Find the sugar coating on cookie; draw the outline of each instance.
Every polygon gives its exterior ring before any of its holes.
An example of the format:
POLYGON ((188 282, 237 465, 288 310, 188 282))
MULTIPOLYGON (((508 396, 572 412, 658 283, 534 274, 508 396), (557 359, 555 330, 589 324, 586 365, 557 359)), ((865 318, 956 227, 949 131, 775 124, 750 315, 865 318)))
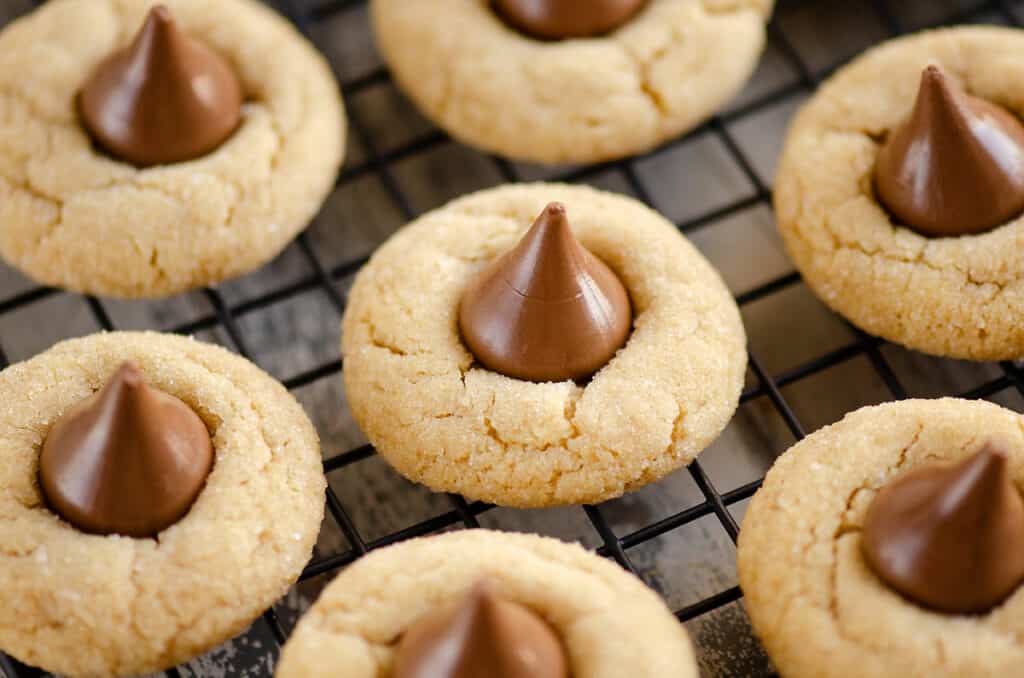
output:
POLYGON ((631 574, 578 546, 541 536, 469 530, 412 540, 368 554, 344 571, 326 588, 309 612, 302 618, 282 652, 277 678, 329 678, 344 666, 346 678, 371 678, 392 673, 396 645, 404 632, 422 615, 460 600, 479 581, 485 577, 504 598, 525 606, 545 619, 560 636, 569 655, 572 678, 662 678, 667 677, 696 678, 699 674, 688 634, 657 595, 631 574))
POLYGON ((967 27, 928 32, 888 42, 865 53, 826 82, 795 119, 788 136, 775 183, 775 205, 778 225, 788 250, 809 285, 826 304, 866 331, 920 351, 943 356, 980 360, 1010 359, 1024 355, 1024 264, 1020 241, 1024 234, 1021 216, 985 233, 957 238, 929 238, 899 225, 876 196, 874 175, 881 147, 890 133, 911 115, 925 68, 934 65, 972 96, 1002 108, 1019 117, 1024 113, 1024 101, 1017 95, 1024 68, 1024 31, 992 27, 967 27))
POLYGON ((746 365, 745 336, 737 306, 716 271, 673 225, 634 199, 578 186, 534 184, 499 187, 462 198, 407 225, 380 248, 356 278, 343 321, 343 357, 347 396, 354 418, 380 453, 402 474, 431 488, 509 506, 530 507, 595 502, 615 497, 658 479, 688 463, 720 434, 737 407, 746 365), (477 365, 458 332, 458 308, 465 289, 479 272, 518 242, 539 213, 553 200, 566 204, 578 242, 612 269, 628 290, 634 313, 633 330, 624 347, 584 385, 569 381, 536 383, 510 378, 477 365))
POLYGON ((0 224, 0 257, 40 283, 106 296, 137 298, 165 296, 251 272, 277 255, 311 220, 332 188, 345 146, 345 115, 336 83, 324 58, 284 19, 254 0, 167 0, 166 4, 180 29, 225 59, 241 81, 245 102, 239 127, 213 152, 188 162, 139 169, 98 150, 81 120, 78 103, 81 90, 100 63, 132 40, 154 3, 149 0, 54 0, 4 28, 0 35, 0 116, 0 224))
POLYGON ((653 0, 611 33, 586 39, 538 40, 516 30, 495 12, 489 0, 371 0, 371 14, 379 46, 401 88, 434 122, 465 143, 516 159, 552 164, 595 162, 636 154, 650 149, 694 127, 720 109, 739 91, 755 69, 765 44, 765 28, 774 0, 653 0))
POLYGON ((323 516, 325 482, 317 434, 299 404, 279 383, 244 359, 221 348, 182 337, 149 333, 109 333, 67 341, 0 374, 0 649, 26 663, 68 676, 134 675, 162 670, 191 658, 240 633, 295 582, 311 554, 323 516), (89 534, 77 530, 46 508, 37 480, 40 451, 49 432, 61 415, 100 389, 125 360, 131 360, 145 373, 148 383, 187 404, 209 428, 216 457, 205 486, 187 514, 152 540, 89 534))
POLYGON ((903 473, 932 464, 951 466, 972 456, 987 439, 1000 440, 1010 456, 1008 470, 1018 488, 1024 485, 1024 420, 1021 415, 987 402, 946 399, 905 401, 864 408, 800 441, 778 459, 746 512, 737 548, 739 579, 753 627, 781 674, 793 678, 878 678, 927 675, 998 676, 1016 673, 1024 660, 1024 646, 1018 641, 1024 631, 1024 593, 1019 589, 988 613, 966 616, 932 611, 907 600, 877 577, 863 555, 862 532, 868 511, 879 491, 903 473))

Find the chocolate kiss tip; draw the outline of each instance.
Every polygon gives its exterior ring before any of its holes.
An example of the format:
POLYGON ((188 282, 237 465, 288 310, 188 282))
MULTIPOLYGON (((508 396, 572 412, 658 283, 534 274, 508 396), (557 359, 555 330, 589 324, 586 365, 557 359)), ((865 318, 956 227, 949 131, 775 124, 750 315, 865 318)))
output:
POLYGON ((493 583, 486 579, 482 579, 471 588, 464 604, 464 608, 473 626, 481 623, 491 625, 495 620, 498 599, 493 583))
POLYGON ((552 244, 545 243, 545 248, 557 246, 559 242, 564 246, 569 239, 575 240, 568 219, 567 210, 564 204, 557 202, 547 204, 522 240, 525 242, 538 237, 543 239, 552 238, 552 244))
POLYGON ((460 303, 458 321, 463 340, 478 362, 488 369, 513 378, 539 382, 587 378, 604 366, 627 341, 632 323, 632 313, 629 297, 621 281, 609 267, 586 250, 575 237, 569 225, 565 205, 551 202, 541 213, 521 241, 469 283, 460 303))
POLYGON ((39 484, 49 506, 69 523, 86 532, 141 537, 151 537, 178 521, 187 512, 202 488, 213 463, 213 449, 208 430, 195 412, 179 399, 147 385, 138 365, 128 361, 120 366, 100 391, 78 404, 58 420, 45 439, 39 463, 39 484))
POLYGON ((80 93, 79 106, 83 124, 97 144, 116 157, 140 167, 177 163, 199 158, 215 150, 235 132, 241 119, 242 86, 232 68, 223 57, 183 32, 166 5, 156 5, 150 9, 141 28, 130 45, 110 55, 97 66, 80 93))
MULTIPOLYGON (((539 242, 539 255, 547 258, 560 260, 564 263, 572 260, 574 250, 579 247, 578 242, 573 234, 568 218, 566 207, 562 203, 554 202, 546 206, 524 237, 521 244, 526 244, 532 241, 539 242)), ((518 291, 526 293, 527 289, 521 287, 518 291)))
POLYGON ((1008 474, 1008 454, 1000 444, 989 441, 982 449, 955 468, 960 471, 960 477, 955 486, 956 491, 952 492, 947 506, 957 511, 963 506, 972 503, 997 505, 1000 492, 1007 486, 1013 486, 1008 474))
POLYGON ((143 376, 140 367, 134 361, 128 361, 123 363, 114 376, 114 380, 121 381, 134 386, 143 383, 143 376))
POLYGON ((549 678, 568 678, 568 659, 561 641, 553 629, 538 615, 522 605, 503 599, 490 581, 485 579, 475 584, 457 604, 427 614, 414 621, 401 639, 397 648, 393 673, 396 678, 549 678))
POLYGON ((173 14, 167 6, 162 4, 152 7, 148 14, 139 35, 140 38, 147 33, 158 33, 165 34, 169 33, 177 28, 173 14))
POLYGON ((939 611, 958 614, 984 613, 1004 601, 1024 580, 1024 501, 1009 474, 1009 458, 1003 445, 991 440, 974 454, 954 466, 927 465, 911 471, 883 487, 870 506, 864 523, 862 547, 869 566, 887 585, 919 605, 939 611))
POLYGON ((937 66, 932 63, 922 71, 918 93, 911 115, 894 128, 880 150, 874 176, 878 198, 897 222, 930 237, 955 237, 982 233, 1008 222, 1024 213, 1024 127, 1018 119, 1005 109, 966 93, 937 66))
POLYGON ((488 618, 494 621, 496 617, 501 600, 493 581, 488 578, 482 578, 470 589, 467 599, 466 608, 472 611, 472 615, 476 618, 488 618))
MULTIPOLYGON (((958 88, 937 65, 932 64, 926 67, 922 73, 919 89, 918 98, 924 100, 938 97, 946 100, 944 106, 953 109, 957 103, 953 99, 958 92, 958 88)), ((948 110, 946 115, 956 115, 956 110, 948 110)))

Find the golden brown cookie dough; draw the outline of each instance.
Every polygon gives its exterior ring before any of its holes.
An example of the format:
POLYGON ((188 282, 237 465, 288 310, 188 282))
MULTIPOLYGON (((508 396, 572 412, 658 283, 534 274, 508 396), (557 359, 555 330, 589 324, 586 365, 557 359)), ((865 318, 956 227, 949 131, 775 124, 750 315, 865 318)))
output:
POLYGON ((895 224, 875 196, 872 177, 881 142, 890 130, 911 112, 924 67, 935 63, 972 94, 1004 107, 1019 116, 1024 114, 1024 95, 1019 85, 1024 74, 1024 31, 992 27, 967 27, 930 32, 895 40, 872 49, 828 80, 798 115, 789 133, 774 188, 777 220, 789 251, 807 282, 828 305, 868 332, 921 351, 944 356, 982 360, 1012 359, 1024 354, 1024 276, 1024 226, 1020 218, 984 234, 957 238, 930 239, 895 224))
POLYGON ((132 39, 153 3, 149 0, 53 0, 0 32, 0 230, 0 257, 39 282, 83 292, 120 297, 165 296, 250 272, 275 256, 310 222, 331 188, 344 151, 345 117, 338 90, 326 61, 284 20, 255 0, 165 0, 172 13, 185 30, 226 57, 241 78, 246 98, 241 126, 217 151, 195 161, 140 170, 96 151, 75 110, 77 93, 100 60, 132 39))
POLYGON ((738 555, 739 577, 752 623, 780 673, 788 678, 889 678, 893 676, 958 676, 978 678, 1018 674, 1024 658, 1024 593, 1020 589, 993 611, 979 616, 955 616, 929 611, 904 599, 878 579, 868 567, 861 551, 861 530, 867 509, 878 490, 903 471, 931 462, 955 462, 971 455, 990 437, 1005 443, 1011 454, 1009 470, 1018 487, 1024 486, 1024 420, 1020 415, 990 403, 947 399, 903 401, 862 409, 804 439, 778 459, 747 511, 740 535, 738 555))
POLYGON ((534 184, 505 186, 464 197, 411 223, 382 246, 356 278, 343 321, 344 378, 353 416, 380 453, 405 476, 433 488, 508 506, 531 507, 593 502, 612 498, 651 482, 688 463, 720 434, 738 405, 746 363, 745 336, 738 309, 719 275, 673 225, 634 199, 581 186, 534 184), (460 339, 457 323, 458 308, 465 285, 494 258, 512 248, 549 201, 563 201, 579 242, 616 272, 630 294, 634 312, 633 332, 624 348, 586 384, 522 382, 481 368, 460 339))
POLYGON ((619 29, 598 38, 546 42, 532 39, 506 25, 490 7, 490 0, 371 0, 371 11, 378 43, 399 85, 432 120, 463 142, 516 159, 552 164, 596 162, 644 152, 694 127, 720 109, 740 90, 755 68, 765 45, 765 28, 774 0, 651 0, 648 6, 619 29))
POLYGON ((242 631, 294 583, 311 554, 322 519, 325 484, 317 434, 297 402, 277 382, 245 360, 221 348, 180 337, 150 333, 112 333, 71 340, 0 373, 0 649, 24 662, 74 677, 130 675, 163 669, 195 656, 242 631), (197 412, 211 431, 216 459, 206 485, 188 514, 153 540, 89 535, 76 530, 45 507, 36 479, 40 449, 51 426, 64 412, 97 390, 126 359, 138 363, 150 384, 184 401, 197 412))
POLYGON ((570 658, 572 678, 695 678, 699 675, 689 637, 661 599, 634 576, 578 546, 539 536, 471 530, 418 539, 370 553, 336 578, 300 622, 284 648, 276 678, 326 678, 338 675, 343 666, 345 678, 373 678, 389 674, 395 645, 403 632, 422 614, 459 599, 483 577, 493 581, 500 594, 537 612, 560 634, 570 658))

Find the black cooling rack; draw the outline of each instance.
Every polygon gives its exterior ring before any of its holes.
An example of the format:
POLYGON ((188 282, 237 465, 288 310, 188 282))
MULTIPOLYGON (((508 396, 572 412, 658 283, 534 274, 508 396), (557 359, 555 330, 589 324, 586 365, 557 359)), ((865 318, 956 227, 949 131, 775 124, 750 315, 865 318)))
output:
MULTIPOLYGON (((705 228, 755 206, 771 206, 771 189, 755 169, 756 164, 729 126, 782 102, 812 92, 839 64, 815 65, 793 44, 777 14, 769 26, 769 44, 799 77, 710 120, 706 125, 644 157, 649 157, 708 133, 718 139, 754 189, 752 194, 676 224, 684 234, 705 228)), ((233 350, 259 363, 250 347, 252 340, 239 321, 249 314, 319 288, 340 318, 347 301, 337 284, 355 274, 368 258, 363 256, 328 267, 307 233, 299 237, 296 245, 306 268, 305 276, 231 304, 218 288, 201 290, 212 311, 183 325, 158 329, 185 334, 221 329, 233 350)), ((580 508, 600 539, 599 553, 636 573, 629 549, 711 515, 734 543, 740 530, 734 513, 738 504, 752 497, 761 484, 759 479, 722 492, 698 460, 686 469, 704 500, 623 535, 616 533, 599 505, 580 508)), ((740 402, 766 401, 796 440, 803 437, 807 429, 783 394, 784 388, 856 358, 865 358, 893 400, 904 398, 908 392, 883 353, 883 342, 850 327, 854 341, 772 375, 756 352, 749 352, 750 379, 740 402)), ((457 527, 479 527, 477 517, 493 507, 449 494, 445 513, 370 540, 361 534, 344 499, 329 488, 327 495, 327 512, 350 545, 345 551, 315 558, 306 567, 302 580, 336 572, 371 550, 410 538, 457 527)), ((370 175, 376 177, 400 215, 407 220, 417 217, 411 198, 402 190, 393 170, 394 164, 454 141, 436 129, 400 146, 381 150, 371 133, 372 125, 350 105, 350 138, 365 150, 361 162, 347 165, 337 180, 340 187, 370 175)), ((1024 15, 1024 3, 1007 0, 990 0, 981 2, 948 2, 949 11, 931 26, 990 21, 1019 26, 1024 15)), ((271 3, 309 37, 317 24, 343 12, 359 9, 368 0, 282 0, 271 3)), ((607 172, 617 173, 636 197, 653 206, 653 200, 635 165, 641 157, 565 171, 554 180, 585 182, 607 172)), ((1024 396, 1024 372, 1013 363, 1005 362, 986 372, 986 380, 968 391, 949 394, 969 398, 991 398, 1010 390, 1024 396)), ((865 0, 860 4, 891 37, 923 26, 907 26, 899 10, 904 0, 865 0)), ((735 585, 674 611, 681 623, 693 620, 739 600, 743 594, 735 585)), ((6 298, 0 289, 0 318, 64 292, 39 286, 6 298)), ((801 283, 798 273, 788 273, 737 296, 741 308, 801 283)), ((339 379, 343 362, 333 359, 284 381, 292 391, 325 379, 339 379)), ((391 80, 383 66, 341 83, 346 99, 391 80)), ((325 471, 333 475, 376 454, 371 446, 360 446, 326 460, 325 471)), ((92 297, 83 298, 96 324, 107 331, 117 329, 103 301, 92 297)), ((45 675, 0 653, 0 672, 11 678, 26 678, 45 675)), ((519 168, 504 159, 487 156, 504 182, 520 180, 519 168)), ((271 608, 263 615, 277 645, 287 639, 286 626, 271 608)), ((827 0, 782 0, 778 13, 827 0)), ((8 366, 0 332, 0 369, 8 366)), ((184 674, 173 668, 166 673, 173 678, 184 674)), ((835 26, 836 36, 840 40, 845 27, 835 26)))

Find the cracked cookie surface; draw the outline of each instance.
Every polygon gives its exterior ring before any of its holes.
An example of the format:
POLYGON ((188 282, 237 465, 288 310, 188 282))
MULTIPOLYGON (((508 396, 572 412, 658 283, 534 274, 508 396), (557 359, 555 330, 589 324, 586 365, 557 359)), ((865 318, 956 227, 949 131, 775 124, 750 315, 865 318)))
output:
POLYGON ((608 36, 551 42, 533 40, 508 27, 490 8, 490 0, 372 0, 371 10, 378 43, 399 85, 430 118, 456 138, 474 146, 517 159, 550 164, 596 162, 644 152, 694 127, 724 106, 741 88, 755 68, 765 45, 765 25, 774 0, 653 0, 640 14, 608 36))
POLYGON ((688 463, 720 434, 737 407, 746 365, 745 335, 736 304, 716 271, 671 223, 633 199, 580 186, 534 184, 499 187, 461 198, 405 227, 380 248, 356 278, 343 321, 343 372, 352 415, 380 453, 402 474, 437 491, 447 491, 507 506, 534 507, 603 501, 650 483, 688 463), (457 322, 459 302, 468 280, 518 241, 540 211, 551 201, 564 202, 579 242, 614 270, 628 290, 634 310, 633 332, 624 348, 584 386, 573 382, 535 383, 513 379, 479 367, 461 340, 457 322))
POLYGON ((1011 451, 1010 472, 1018 486, 1024 486, 1024 419, 1018 414, 987 402, 946 399, 905 401, 864 408, 802 440, 779 458, 746 512, 738 545, 739 580, 754 628, 781 674, 790 678, 887 678, 891 676, 1001 676, 1017 673, 1024 659, 1024 591, 1019 590, 991 612, 976 616, 958 616, 929 611, 902 598, 874 575, 861 554, 861 529, 865 514, 877 491, 902 472, 924 463, 952 463, 970 456, 990 437, 1004 441, 1011 451))
POLYGON ((688 634, 659 597, 642 582, 613 563, 584 550, 581 546, 534 535, 471 530, 412 540, 368 554, 337 577, 299 623, 282 652, 277 678, 325 678, 337 676, 343 666, 345 678, 372 678, 390 674, 395 643, 416 618, 443 605, 455 602, 483 577, 493 581, 500 594, 535 611, 553 626, 565 644, 574 678, 662 678, 666 676, 695 678, 699 675, 688 634))
POLYGON ((140 170, 96 151, 78 117, 77 94, 100 60, 132 39, 153 3, 149 0, 53 0, 0 32, 0 257, 39 282, 81 292, 128 298, 165 296, 247 273, 273 258, 313 218, 333 184, 343 154, 346 120, 340 96, 327 62, 284 20, 254 0, 169 0, 165 3, 186 30, 228 59, 241 81, 246 99, 240 128, 217 151, 193 161, 140 170))
POLYGON ((796 117, 787 139, 775 184, 777 222, 789 252, 809 285, 825 303, 866 331, 917 350, 943 356, 979 360, 1013 359, 1024 355, 1024 325, 1018 321, 1024 312, 1024 220, 1022 216, 985 234, 953 238, 927 238, 895 223, 878 201, 873 190, 873 173, 880 147, 887 134, 911 112, 923 68, 934 63, 973 94, 1024 116, 1024 98, 1018 86, 1024 74, 1024 31, 992 27, 943 29, 899 39, 870 50, 829 79, 796 117))
POLYGON ((218 347, 175 336, 146 333, 110 333, 65 342, 36 357, 0 372, 0 648, 26 663, 68 676, 93 677, 147 673, 178 664, 240 633, 294 583, 311 554, 323 515, 325 483, 317 434, 299 404, 281 385, 247 361, 218 347), (187 516, 152 539, 89 535, 78 531, 46 508, 37 483, 38 458, 48 430, 66 410, 98 390, 125 359, 137 362, 149 383, 177 397, 193 408, 211 431, 216 459, 207 483, 187 516))

